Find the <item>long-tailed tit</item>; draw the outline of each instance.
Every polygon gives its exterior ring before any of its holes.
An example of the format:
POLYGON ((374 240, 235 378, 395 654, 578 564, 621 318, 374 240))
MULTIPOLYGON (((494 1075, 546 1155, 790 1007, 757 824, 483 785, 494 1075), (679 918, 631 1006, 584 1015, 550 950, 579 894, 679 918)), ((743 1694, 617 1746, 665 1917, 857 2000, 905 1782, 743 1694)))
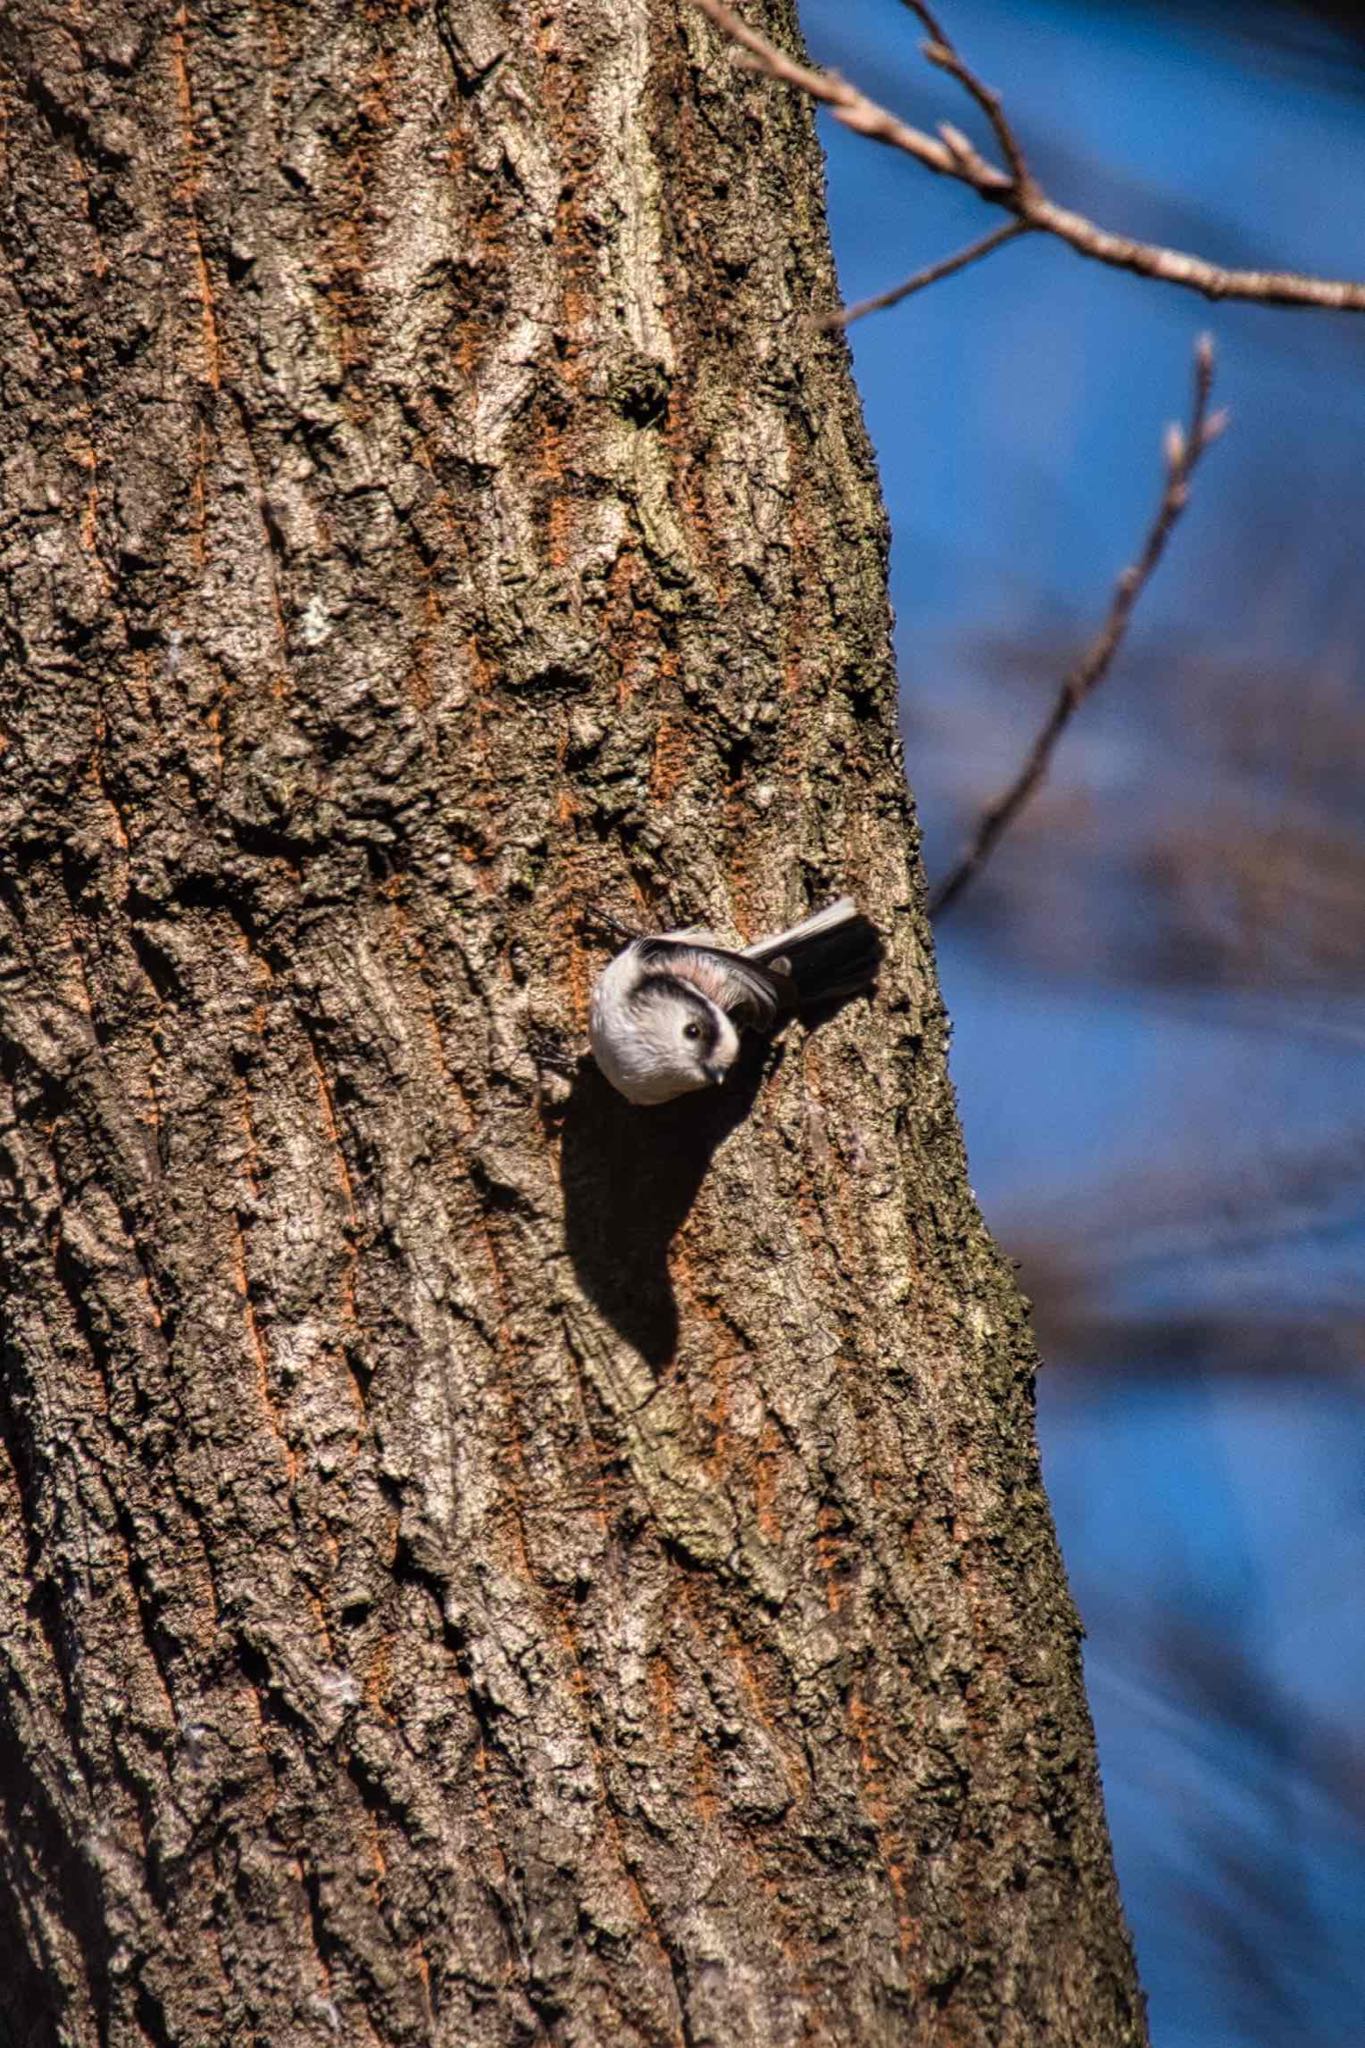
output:
POLYGON ((875 929, 846 896, 793 927, 736 953, 715 945, 706 933, 685 932, 635 938, 609 963, 596 984, 591 1005, 590 1040, 596 1062, 609 1082, 634 1104, 656 1104, 724 1082, 738 1054, 742 1027, 767 1033, 791 1014, 832 1003, 868 987, 875 978, 881 950, 875 929))

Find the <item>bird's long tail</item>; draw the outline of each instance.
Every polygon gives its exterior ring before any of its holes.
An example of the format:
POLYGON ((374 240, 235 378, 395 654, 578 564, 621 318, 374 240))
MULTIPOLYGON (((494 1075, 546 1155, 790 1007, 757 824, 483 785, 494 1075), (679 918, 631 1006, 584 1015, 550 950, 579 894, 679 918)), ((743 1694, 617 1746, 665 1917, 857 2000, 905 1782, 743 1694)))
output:
POLYGON ((797 1006, 806 1009, 843 999, 869 986, 875 979, 882 952, 879 937, 871 921, 861 914, 851 898, 845 896, 787 930, 744 949, 743 957, 792 982, 797 1006))

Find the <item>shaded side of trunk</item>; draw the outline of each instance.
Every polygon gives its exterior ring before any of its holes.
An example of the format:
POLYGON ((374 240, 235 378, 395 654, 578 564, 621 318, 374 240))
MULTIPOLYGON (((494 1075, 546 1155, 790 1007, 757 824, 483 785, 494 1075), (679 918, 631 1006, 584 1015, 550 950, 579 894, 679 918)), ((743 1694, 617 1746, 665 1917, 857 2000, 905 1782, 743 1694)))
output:
POLYGON ((810 323, 834 296, 809 112, 734 71, 702 22, 676 0, 372 0, 86 0, 4 21, 3 580, 0 956, 5 1342, 0 1420, 0 1981, 18 1987, 9 2031, 25 2043, 693 2044, 1121 2044, 1144 2036, 1107 1846, 1069 1606, 1036 1468, 1028 1333, 967 1189, 896 739, 882 512, 842 349, 810 323), (880 997, 753 1058, 724 1098, 635 1113, 574 1062, 597 958, 579 932, 585 906, 754 935, 848 886, 889 935, 880 997))

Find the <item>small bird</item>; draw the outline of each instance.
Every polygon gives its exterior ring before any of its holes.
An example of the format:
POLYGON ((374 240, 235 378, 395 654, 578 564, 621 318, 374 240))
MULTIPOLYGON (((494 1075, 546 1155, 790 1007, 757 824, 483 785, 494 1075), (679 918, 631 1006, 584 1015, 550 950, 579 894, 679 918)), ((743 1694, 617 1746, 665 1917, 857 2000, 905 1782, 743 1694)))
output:
POLYGON ((725 1081, 739 1053, 741 1027, 768 1032, 790 1015, 829 1004, 868 988, 875 978, 881 951, 875 928, 846 896, 798 924, 738 952, 719 947, 703 932, 684 932, 634 938, 606 967, 596 985, 591 1004, 590 1041, 595 1060, 607 1080, 632 1103, 651 1106, 725 1081))

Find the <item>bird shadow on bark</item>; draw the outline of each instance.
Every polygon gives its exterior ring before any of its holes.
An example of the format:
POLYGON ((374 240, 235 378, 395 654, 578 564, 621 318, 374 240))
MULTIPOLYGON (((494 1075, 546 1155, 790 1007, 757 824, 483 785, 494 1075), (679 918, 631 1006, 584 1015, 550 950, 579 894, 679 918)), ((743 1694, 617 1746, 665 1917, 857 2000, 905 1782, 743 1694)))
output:
POLYGON ((611 1088, 589 1056, 580 1061, 565 1110, 561 1136, 561 1175, 567 1247, 581 1288, 608 1322, 656 1370, 669 1363, 676 1354, 680 1320, 668 1268, 668 1248, 690 1211, 717 1147, 749 1114, 763 1079, 783 1058, 781 1046, 749 1039, 726 1085, 651 1107, 633 1106, 611 1088))
MULTIPOLYGON (((676 1356, 680 1321, 668 1267, 668 1249, 689 1213, 718 1145, 749 1115, 760 1088, 788 1054, 783 1040, 745 1038, 740 1058, 726 1085, 650 1108, 631 1105, 610 1086, 587 1054, 578 1064, 561 1129, 561 1177, 567 1246, 581 1289, 618 1333, 656 1370, 676 1356)), ((846 993, 802 1014, 807 1035, 838 1013, 854 996, 846 993)))

